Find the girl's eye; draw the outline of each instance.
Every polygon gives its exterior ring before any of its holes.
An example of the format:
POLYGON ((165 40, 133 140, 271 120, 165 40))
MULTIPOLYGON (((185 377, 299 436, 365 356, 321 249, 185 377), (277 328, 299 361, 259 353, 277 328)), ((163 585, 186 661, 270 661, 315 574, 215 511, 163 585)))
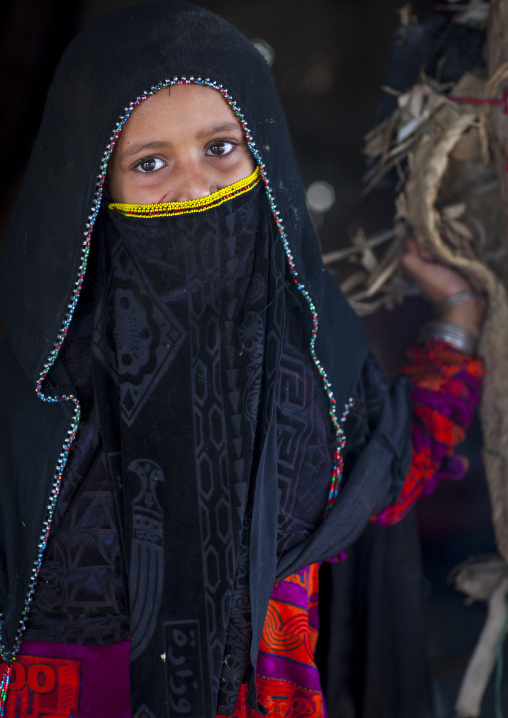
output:
POLYGON ((211 156, 222 156, 230 154, 234 150, 236 146, 233 142, 225 141, 218 141, 214 143, 207 149, 205 154, 211 156))
POLYGON ((152 157, 141 159, 136 165, 135 169, 140 172, 145 173, 149 173, 154 172, 160 169, 165 166, 164 161, 158 158, 152 157))

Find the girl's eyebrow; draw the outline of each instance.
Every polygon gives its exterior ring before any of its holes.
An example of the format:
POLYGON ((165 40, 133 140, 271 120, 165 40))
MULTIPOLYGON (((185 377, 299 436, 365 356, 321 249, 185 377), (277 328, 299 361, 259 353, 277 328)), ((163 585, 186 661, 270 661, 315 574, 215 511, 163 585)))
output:
POLYGON ((167 142, 156 140, 155 141, 141 142, 135 143, 130 145, 122 151, 121 151, 120 155, 121 159, 125 159, 130 157, 140 152, 148 150, 160 149, 167 146, 167 142))
POLYGON ((199 139, 224 132, 238 132, 244 134, 240 125, 236 120, 231 122, 225 123, 218 125, 213 125, 203 129, 195 136, 199 139))

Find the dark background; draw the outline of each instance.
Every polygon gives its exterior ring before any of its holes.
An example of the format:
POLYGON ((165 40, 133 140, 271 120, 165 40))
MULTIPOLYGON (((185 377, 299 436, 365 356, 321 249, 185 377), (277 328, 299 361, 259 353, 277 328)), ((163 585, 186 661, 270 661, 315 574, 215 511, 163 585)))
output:
MULTIPOLYGON (((363 135, 375 124, 392 43, 392 36, 399 23, 399 0, 248 0, 212 0, 195 3, 220 14, 250 38, 261 38, 271 45, 275 54, 273 70, 287 114, 304 185, 323 180, 333 186, 337 200, 330 210, 319 218, 319 234, 324 252, 345 246, 360 225, 367 233, 390 226, 394 209, 392 188, 383 186, 362 199, 362 176, 366 168, 362 154, 363 135)), ((471 471, 460 484, 447 482, 418 508, 424 563, 429 657, 433 676, 437 718, 451 717, 460 681, 486 616, 484 603, 465 608, 462 596, 447 582, 450 569, 469 556, 494 551, 490 511, 481 462, 481 437, 478 423, 471 430, 464 452, 470 457, 471 471)), ((3 235, 41 115, 46 91, 61 53, 73 35, 94 18, 110 10, 136 3, 114 0, 10 0, 0 12, 0 148, 3 170, 0 174, 0 236, 3 235)), ((404 349, 415 341, 420 324, 430 313, 425 301, 416 297, 393 312, 380 312, 366 321, 373 347, 393 375, 404 359, 404 349)), ((419 0, 412 3, 412 12, 420 21, 437 12, 431 0, 419 0)), ((492 680, 484 704, 483 717, 494 717, 492 680)), ((508 695, 505 690, 504 704, 508 706, 508 695)))

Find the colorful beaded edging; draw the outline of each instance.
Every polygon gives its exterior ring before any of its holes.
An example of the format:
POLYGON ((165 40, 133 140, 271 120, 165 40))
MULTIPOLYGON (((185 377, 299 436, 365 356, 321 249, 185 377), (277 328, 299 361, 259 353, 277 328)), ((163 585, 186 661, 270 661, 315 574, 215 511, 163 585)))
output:
POLYGON ((247 177, 204 198, 186 201, 144 205, 117 203, 108 204, 108 208, 116 211, 126 216, 130 216, 144 218, 163 217, 201 212, 220 205, 252 189, 259 184, 260 180, 259 168, 256 167, 253 173, 247 177))
POLYGON ((309 348, 314 363, 321 376, 330 404, 329 414, 336 433, 336 448, 333 471, 325 515, 329 512, 339 491, 343 468, 342 450, 345 444, 343 424, 354 401, 349 400, 340 418, 337 416, 335 396, 325 370, 318 358, 315 349, 318 326, 318 320, 316 308, 309 293, 300 281, 292 253, 265 169, 264 164, 240 108, 223 85, 207 78, 175 77, 158 83, 128 105, 116 125, 103 155, 96 185, 96 190, 84 232, 81 260, 74 289, 62 327, 36 384, 36 392, 40 399, 47 402, 72 401, 75 406, 73 420, 58 459, 53 483, 41 536, 22 615, 22 619, 18 628, 13 650, 9 652, 5 650, 2 640, 2 618, 0 614, 0 656, 8 665, 0 683, 0 718, 5 716, 7 691, 12 671, 12 664, 19 650, 44 553, 53 521, 54 512, 61 487, 62 476, 80 419, 80 403, 74 395, 48 396, 42 393, 42 385, 57 357, 68 331, 82 288, 89 256, 91 236, 101 203, 109 161, 120 132, 132 111, 146 99, 162 89, 175 85, 193 84, 209 86, 220 92, 235 114, 244 132, 248 146, 258 166, 259 174, 263 182, 273 216, 279 232, 292 278, 297 288, 305 299, 312 315, 312 334, 309 348))

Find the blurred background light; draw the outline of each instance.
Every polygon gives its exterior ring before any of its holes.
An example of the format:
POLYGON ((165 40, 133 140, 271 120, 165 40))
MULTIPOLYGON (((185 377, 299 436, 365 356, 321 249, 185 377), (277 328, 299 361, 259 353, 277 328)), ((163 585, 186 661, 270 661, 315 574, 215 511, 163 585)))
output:
POLYGON ((251 40, 252 45, 259 51, 266 61, 271 68, 275 60, 275 52, 272 46, 266 41, 262 38, 255 38, 251 40))
POLYGON ((307 202, 311 210, 318 213, 325 213, 335 204, 335 192, 333 187, 327 181, 320 180, 312 183, 307 189, 306 194, 307 202))

